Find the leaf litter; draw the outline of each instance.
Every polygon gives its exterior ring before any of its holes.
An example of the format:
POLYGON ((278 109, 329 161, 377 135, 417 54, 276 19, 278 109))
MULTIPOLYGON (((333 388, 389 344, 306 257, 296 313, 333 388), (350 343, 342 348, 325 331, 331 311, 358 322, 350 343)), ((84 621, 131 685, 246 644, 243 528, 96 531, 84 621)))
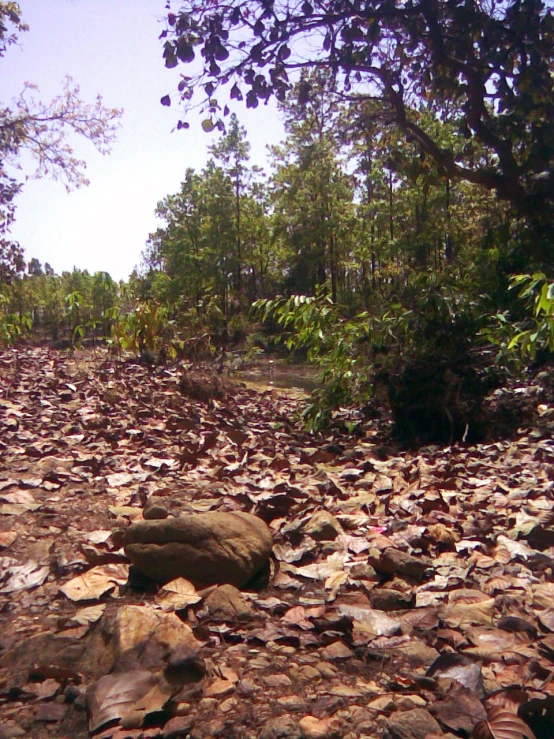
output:
MULTIPOLYGON (((254 738, 280 731, 307 737, 402 737, 449 736, 501 739, 551 739, 554 734, 554 447, 552 413, 542 413, 537 427, 519 430, 513 438, 489 443, 403 451, 390 443, 387 419, 365 425, 363 436, 310 436, 293 423, 300 400, 281 391, 253 391, 239 385, 217 397, 195 400, 183 391, 181 367, 147 368, 136 363, 116 364, 102 355, 71 358, 45 349, 24 348, 0 355, 0 592, 4 598, 0 644, 0 731, 32 735, 85 737, 214 736, 254 738), (272 527, 275 543, 271 578, 244 593, 251 615, 246 619, 213 619, 204 602, 210 594, 181 579, 160 587, 133 581, 121 548, 121 530, 142 516, 147 504, 158 504, 174 516, 195 512, 244 510, 260 516, 272 527)), ((544 393, 538 397, 543 407, 553 406, 544 393)))

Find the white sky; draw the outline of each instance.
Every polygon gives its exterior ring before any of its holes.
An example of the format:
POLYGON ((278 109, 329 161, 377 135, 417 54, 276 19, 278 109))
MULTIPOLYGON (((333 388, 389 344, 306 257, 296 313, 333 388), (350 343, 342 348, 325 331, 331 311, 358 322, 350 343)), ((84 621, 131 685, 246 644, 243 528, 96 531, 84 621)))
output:
MULTIPOLYGON (((106 270, 116 279, 126 279, 137 263, 148 235, 157 225, 154 213, 157 202, 178 189, 187 167, 201 169, 207 161, 207 147, 217 139, 217 133, 207 135, 200 128, 201 116, 195 112, 188 117, 191 129, 171 132, 178 118, 176 86, 181 72, 186 73, 188 67, 181 65, 173 70, 165 69, 162 57, 162 43, 158 38, 163 28, 165 0, 21 0, 23 19, 31 29, 20 36, 20 47, 11 46, 0 64, 0 105, 7 105, 21 90, 24 80, 38 84, 42 101, 49 100, 60 92, 63 79, 68 74, 80 85, 82 99, 91 103, 99 92, 108 107, 124 108, 122 126, 111 154, 102 158, 90 143, 71 142, 78 156, 86 160, 90 186, 68 194, 61 183, 47 180, 29 180, 17 200, 16 220, 11 234, 24 248, 27 261, 34 257, 49 263, 58 272, 76 267, 91 271, 106 270), (171 108, 160 106, 159 99, 166 93, 175 93, 171 108)), ((274 103, 248 111, 241 102, 233 109, 247 129, 253 163, 264 165, 266 145, 277 143, 284 135, 274 103)))

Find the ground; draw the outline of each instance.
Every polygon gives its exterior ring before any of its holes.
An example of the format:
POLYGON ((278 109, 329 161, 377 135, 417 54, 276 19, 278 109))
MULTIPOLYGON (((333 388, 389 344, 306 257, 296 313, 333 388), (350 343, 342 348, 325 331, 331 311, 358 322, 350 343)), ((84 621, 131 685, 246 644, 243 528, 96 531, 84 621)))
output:
POLYGON ((104 355, 23 348, 0 353, 0 737, 27 736, 84 739, 92 728, 96 737, 130 737, 345 738, 423 739, 437 736, 521 739, 554 737, 554 512, 554 407, 548 400, 549 373, 520 391, 534 406, 535 424, 485 444, 402 450, 391 443, 386 417, 365 423, 362 434, 317 436, 304 433, 294 418, 302 400, 279 390, 255 390, 214 379, 205 385, 178 366, 154 367, 109 359, 104 355), (204 590, 171 617, 189 625, 201 646, 202 667, 176 700, 161 699, 157 710, 144 710, 137 725, 122 727, 117 720, 94 727, 98 712, 85 692, 107 673, 120 674, 108 625, 129 606, 141 606, 139 613, 164 614, 163 591, 132 573, 121 548, 121 532, 154 501, 175 516, 212 511, 250 511, 267 521, 275 537, 270 569, 242 593, 252 613, 244 618, 218 620, 204 606, 204 590))

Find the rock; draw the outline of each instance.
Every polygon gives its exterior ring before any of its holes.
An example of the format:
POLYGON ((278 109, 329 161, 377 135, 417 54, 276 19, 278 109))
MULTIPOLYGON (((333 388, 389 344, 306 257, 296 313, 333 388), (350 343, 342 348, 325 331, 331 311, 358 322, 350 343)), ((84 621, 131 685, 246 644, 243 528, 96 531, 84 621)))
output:
POLYGON ((342 528, 338 521, 327 511, 321 510, 314 513, 304 526, 303 531, 317 541, 328 541, 333 540, 342 532, 342 528))
POLYGON ((272 548, 272 535, 268 526, 260 519, 253 515, 241 512, 210 512, 203 514, 193 514, 180 518, 137 522, 126 529, 124 537, 125 553, 138 570, 151 579, 163 584, 180 576, 197 583, 212 584, 231 584, 237 587, 243 586, 266 565, 272 548))
POLYGON ((147 504, 143 510, 143 518, 146 520, 162 520, 168 518, 169 514, 168 510, 164 506, 154 503, 150 503, 152 504, 147 504))
POLYGON ((385 588, 381 588, 371 592, 370 598, 372 607, 378 610, 385 611, 393 611, 413 608, 415 604, 415 595, 412 593, 406 593, 391 589, 385 588))
POLYGON ((169 720, 164 726, 162 735, 163 739, 176 739, 179 737, 183 737, 187 735, 193 727, 194 721, 190 716, 178 716, 169 720))
POLYGON ((205 600, 205 608, 208 612, 210 618, 221 621, 229 621, 233 622, 242 620, 246 620, 253 615, 252 610, 238 589, 231 585, 223 585, 215 589, 205 600))
POLYGON ((380 579, 375 569, 371 565, 363 563, 356 563, 350 570, 350 576, 352 579, 371 580, 377 581, 380 579))
POLYGON ((143 668, 156 672, 163 669, 174 687, 199 682, 205 673, 205 665, 201 653, 202 643, 196 639, 189 625, 184 623, 173 613, 164 613, 145 606, 127 605, 118 610, 111 624, 105 624, 115 648, 115 663, 138 664, 143 668))
POLYGON ((388 722, 388 727, 389 735, 394 739, 426 739, 427 734, 435 734, 441 737, 443 733, 438 723, 427 710, 421 708, 417 708, 412 710, 396 713, 389 717, 388 722))
POLYGON ((264 726, 259 736, 259 739, 304 739, 304 733, 296 721, 290 716, 285 715, 269 719, 264 726))
POLYGON ((409 577, 420 583, 423 579, 424 574, 431 564, 423 558, 416 558, 400 550, 393 547, 389 547, 381 553, 379 558, 370 559, 370 563, 378 573, 389 576, 396 574, 409 577))

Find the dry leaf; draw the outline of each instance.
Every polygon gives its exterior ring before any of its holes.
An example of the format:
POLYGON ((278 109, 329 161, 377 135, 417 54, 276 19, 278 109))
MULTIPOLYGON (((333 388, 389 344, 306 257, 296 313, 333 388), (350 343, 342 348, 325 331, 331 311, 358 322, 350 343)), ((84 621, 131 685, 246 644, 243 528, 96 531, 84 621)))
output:
POLYGON ((123 585, 127 582, 129 565, 121 564, 108 564, 96 567, 74 578, 60 588, 60 591, 73 601, 90 600, 98 599, 107 592, 111 592, 119 585, 123 585))
POLYGON ((508 711, 504 708, 499 706, 491 709, 487 720, 479 723, 475 728, 474 733, 474 739, 535 739, 535 735, 523 720, 514 713, 508 711))
POLYGON ((495 605, 495 600, 491 598, 486 600, 475 603, 468 603, 458 602, 444 607, 440 615, 446 625, 452 628, 468 628, 472 625, 484 624, 487 625, 492 624, 495 605))
POLYGON ((148 714, 160 711, 168 700, 170 696, 160 688, 158 678, 148 671, 136 670, 132 672, 127 672, 104 676, 87 691, 87 703, 90 715, 89 722, 89 729, 92 734, 112 721, 119 720, 124 728, 139 728, 148 714))
POLYGON ((49 572, 49 566, 41 566, 36 562, 32 560, 23 565, 17 565, 13 559, 6 557, 0 559, 0 589, 0 593, 12 593, 17 591, 30 589, 42 585, 48 576, 49 572))
POLYGON ((156 597, 156 602, 161 606, 162 610, 168 612, 170 611, 181 610, 202 600, 195 587, 192 583, 184 578, 178 578, 169 582, 160 589, 156 597))

